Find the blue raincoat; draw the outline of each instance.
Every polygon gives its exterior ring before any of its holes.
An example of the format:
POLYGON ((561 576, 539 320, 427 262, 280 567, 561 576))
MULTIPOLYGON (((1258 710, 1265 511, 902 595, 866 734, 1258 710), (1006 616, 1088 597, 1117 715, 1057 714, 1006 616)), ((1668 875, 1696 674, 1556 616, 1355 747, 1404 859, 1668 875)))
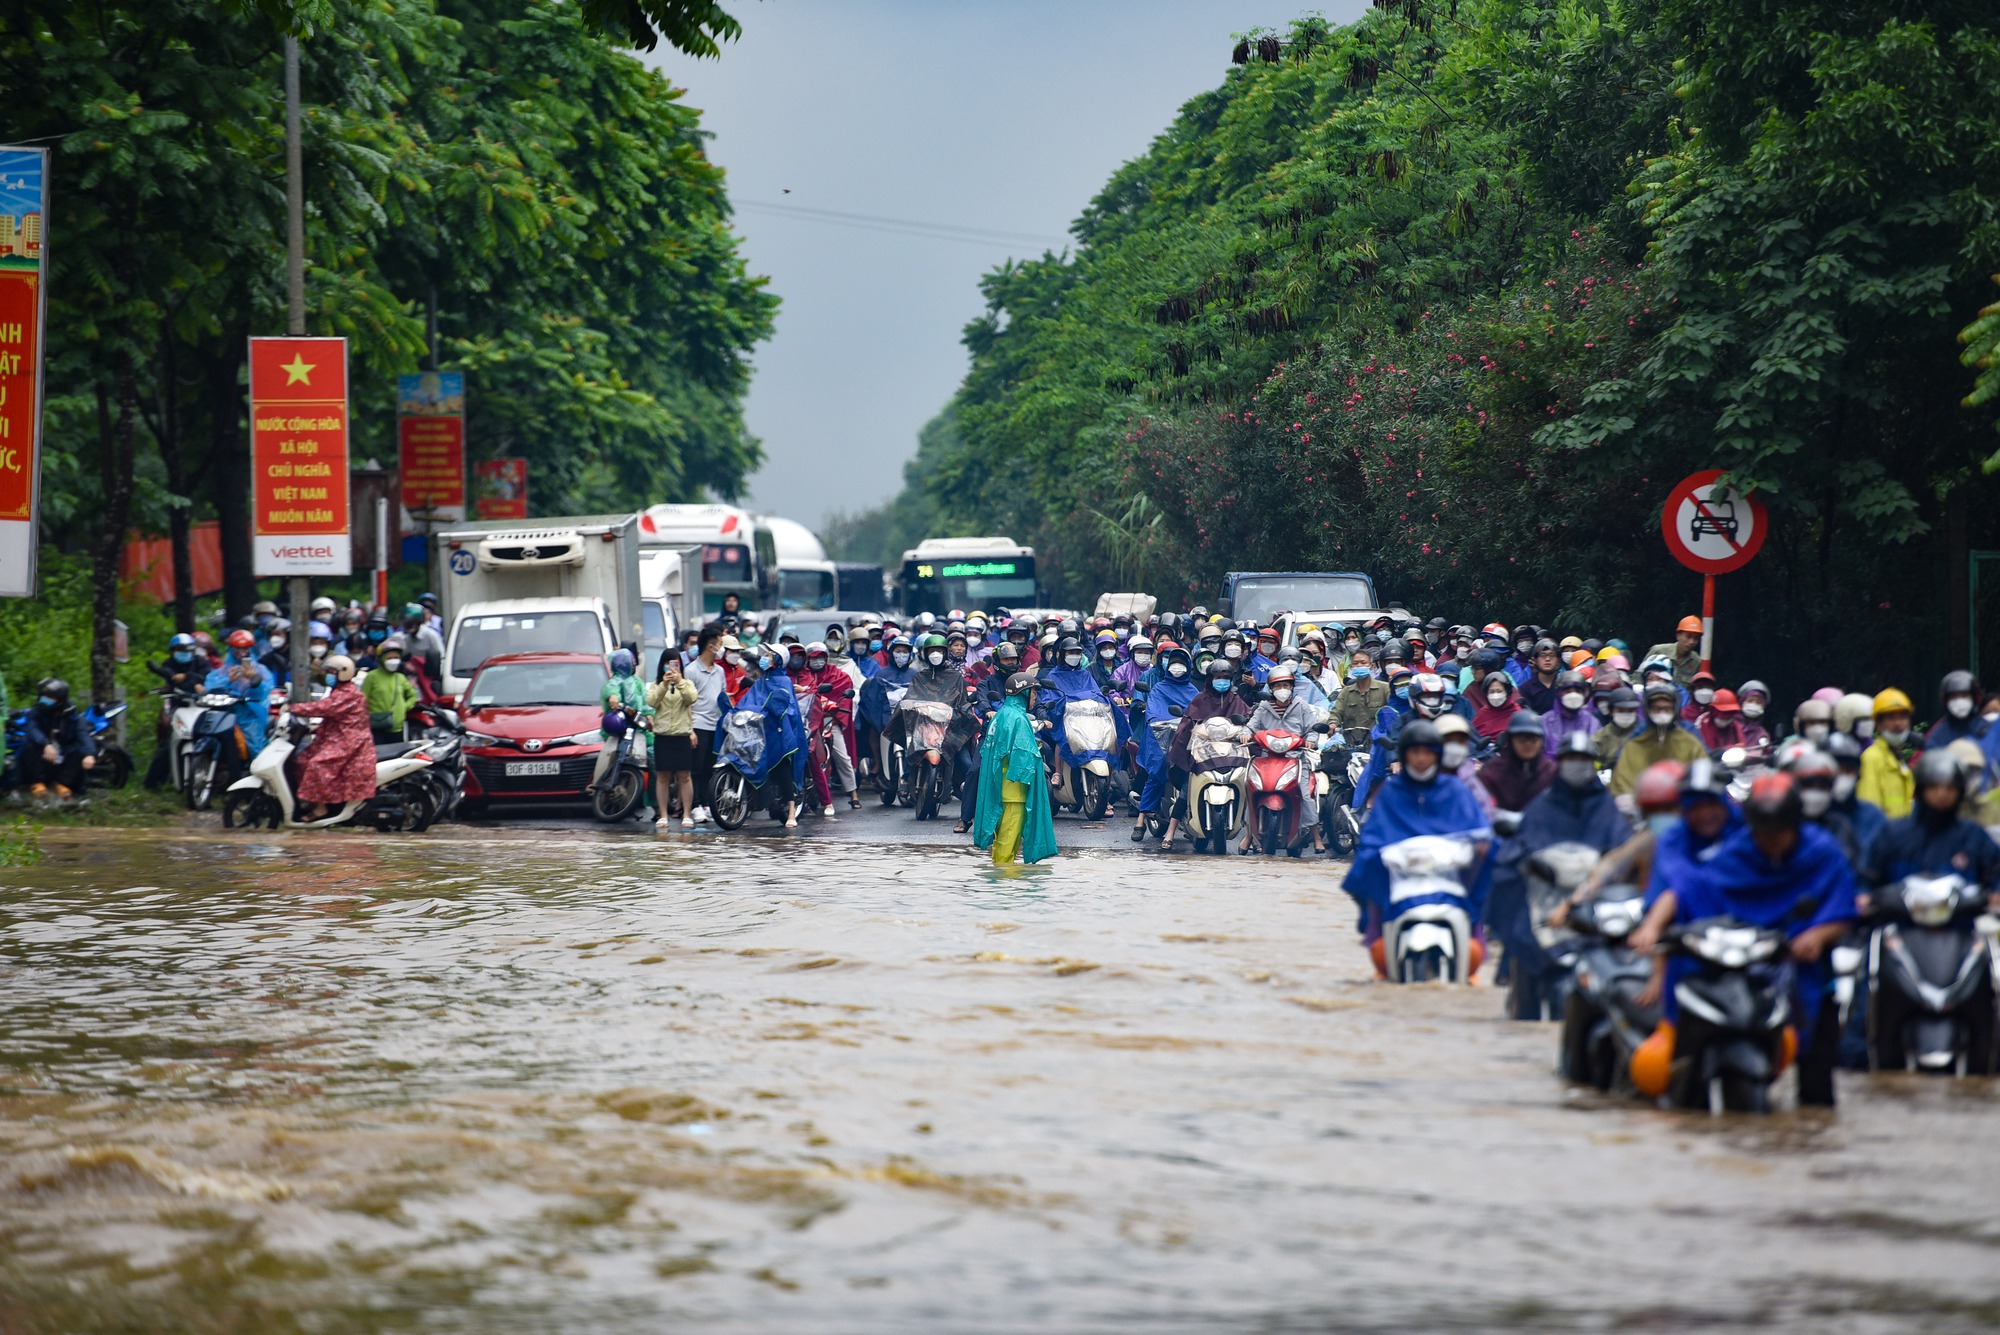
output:
POLYGON ((901 667, 877 665, 876 670, 865 681, 857 698, 857 710, 861 718, 878 732, 887 729, 893 710, 888 693, 891 687, 907 688, 915 677, 914 663, 901 667))
POLYGON ((1534 934, 1521 864, 1533 854, 1563 842, 1581 843, 1604 853, 1621 845, 1631 834, 1631 828, 1606 787, 1594 780, 1581 792, 1558 780, 1526 806, 1518 831, 1504 843, 1492 861, 1495 867, 1487 916, 1488 925, 1503 941, 1519 966, 1538 971, 1550 963, 1534 934))
MULTIPOLYGON (((1044 695, 1041 713, 1052 723, 1061 758, 1069 765, 1081 765, 1092 759, 1104 759, 1115 769, 1122 768, 1120 756, 1110 751, 1097 751, 1080 754, 1070 752, 1063 724, 1063 715, 1067 701, 1094 700, 1110 705, 1109 701, 1087 663, 1075 669, 1060 666, 1040 673, 1040 683, 1059 692, 1059 696, 1044 695)), ((1113 709, 1116 741, 1121 753, 1127 727, 1118 710, 1113 709)))
POLYGON ((1379 710, 1371 735, 1369 760, 1351 798, 1350 805, 1357 812, 1365 810, 1370 796, 1388 774, 1403 721, 1413 711, 1407 699, 1392 695, 1389 702, 1379 710))
MULTIPOLYGON (((1463 834, 1477 841, 1491 838, 1491 828, 1480 802, 1458 777, 1442 773, 1428 782, 1419 782, 1403 772, 1389 777, 1369 817, 1362 827, 1359 847, 1343 888, 1363 906, 1386 915, 1390 901, 1390 881, 1380 855, 1387 846, 1415 836, 1463 834)), ((1483 865, 1467 894, 1467 909, 1475 923, 1482 911, 1481 889, 1487 873, 1483 865)), ((1413 907, 1417 901, 1410 901, 1402 907, 1413 907)))
POLYGON ((802 790, 805 782, 807 763, 807 742, 794 683, 780 659, 771 669, 750 686, 735 708, 762 714, 766 745, 757 770, 750 777, 754 783, 764 784, 776 762, 787 761, 792 765, 794 792, 802 790))
POLYGON ((268 701, 276 682, 268 669, 254 662, 246 664, 227 661, 210 673, 203 686, 207 692, 231 695, 237 700, 234 712, 251 756, 255 757, 262 749, 266 740, 269 715, 268 701), (255 674, 249 681, 231 681, 230 674, 231 667, 247 667, 255 674))

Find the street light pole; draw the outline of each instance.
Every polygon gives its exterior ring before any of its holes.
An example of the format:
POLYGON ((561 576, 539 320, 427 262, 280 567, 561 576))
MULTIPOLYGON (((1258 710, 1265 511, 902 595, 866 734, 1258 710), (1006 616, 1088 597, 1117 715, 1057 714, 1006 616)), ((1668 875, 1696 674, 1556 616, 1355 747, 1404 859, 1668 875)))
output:
MULTIPOLYGON (((297 337, 306 334, 304 263, 303 171, 302 166, 299 46, 296 38, 288 34, 284 39, 287 238, 288 333, 297 337)), ((310 583, 306 577, 294 576, 287 582, 292 628, 289 638, 289 691, 292 697, 310 699, 310 662, 307 626, 310 616, 310 583)))

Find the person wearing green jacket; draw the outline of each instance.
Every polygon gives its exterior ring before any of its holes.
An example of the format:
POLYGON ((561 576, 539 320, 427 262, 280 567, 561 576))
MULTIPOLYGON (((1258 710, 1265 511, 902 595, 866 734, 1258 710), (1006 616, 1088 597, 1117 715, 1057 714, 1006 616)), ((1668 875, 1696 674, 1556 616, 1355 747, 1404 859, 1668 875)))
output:
MULTIPOLYGON (((630 650, 619 648, 611 656, 611 675, 600 690, 599 708, 607 720, 614 713, 622 716, 626 728, 637 727, 639 720, 653 713, 645 701, 644 684, 636 677, 636 658, 630 650)), ((618 750, 613 734, 600 726, 600 751, 594 766, 591 782, 584 791, 591 794, 616 759, 618 750)))
POLYGON ((1046 772, 1029 707, 1036 680, 1026 672, 1009 676, 1002 705, 994 714, 981 748, 981 764, 974 834, 976 846, 991 849, 992 862, 998 866, 1012 865, 1017 852, 1030 864, 1057 854, 1046 772))
POLYGON ((403 727, 409 711, 419 703, 418 693, 410 678, 403 670, 406 654, 405 644, 400 638, 392 637, 383 643, 376 668, 368 672, 360 684, 375 739, 378 743, 402 741, 403 727))

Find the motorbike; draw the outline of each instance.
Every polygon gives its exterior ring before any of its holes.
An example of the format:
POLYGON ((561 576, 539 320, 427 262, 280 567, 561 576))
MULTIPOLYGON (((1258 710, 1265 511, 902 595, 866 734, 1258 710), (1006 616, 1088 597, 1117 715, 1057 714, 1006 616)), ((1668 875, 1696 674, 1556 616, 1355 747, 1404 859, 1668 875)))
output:
POLYGON ((941 702, 904 700, 901 704, 909 746, 905 753, 910 775, 910 805, 919 821, 931 820, 936 814, 940 801, 949 795, 945 790, 951 786, 951 771, 947 768, 944 748, 953 714, 952 707, 941 702))
POLYGON ((633 721, 607 743, 615 751, 615 759, 591 794, 593 816, 602 823, 619 823, 630 819, 644 804, 651 791, 650 749, 644 740, 647 733, 644 719, 633 721))
POLYGON ((432 765, 432 741, 400 743, 377 748, 376 793, 370 798, 346 802, 337 812, 313 821, 294 820, 296 782, 316 724, 293 720, 288 710, 277 719, 271 739, 251 762, 248 775, 231 784, 224 796, 222 812, 224 828, 324 828, 346 824, 365 825, 381 831, 422 832, 443 814, 434 805, 434 788, 418 777, 432 765), (383 751, 393 752, 393 758, 381 759, 383 751))
POLYGON ((1730 917, 1710 917, 1679 926, 1663 944, 1668 953, 1694 959, 1698 969, 1674 985, 1680 1014, 1666 1096, 1673 1107, 1762 1113, 1770 1110, 1769 1088, 1785 1063, 1786 1031, 1792 1024, 1791 990, 1793 970, 1786 955, 1786 937, 1778 930, 1750 925, 1730 917))
POLYGON ((1194 767, 1189 776, 1186 799, 1188 830, 1196 851, 1201 852, 1205 842, 1213 855, 1226 854, 1229 841, 1239 835, 1248 816, 1248 731, 1222 715, 1214 715, 1197 723, 1189 730, 1188 751, 1194 767))
MULTIPOLYGON (((1056 807, 1069 806, 1090 822, 1103 819, 1110 805, 1114 780, 1112 762, 1116 746, 1116 724, 1111 705, 1099 700, 1075 699, 1065 701, 1061 722, 1063 745, 1056 748, 1051 772, 1054 783, 1050 798, 1056 807), (1063 758, 1064 750, 1082 761, 1075 764, 1063 758)), ((1041 687, 1043 698, 1063 698, 1053 687, 1041 687)))
POLYGON ((1533 935, 1545 958, 1542 963, 1516 958, 1509 971, 1509 1013, 1517 1020, 1552 1020, 1562 1018, 1580 943, 1573 926, 1551 923, 1552 912, 1583 884, 1600 858, 1596 849, 1581 843, 1565 840, 1524 857, 1519 867, 1525 886, 1526 909, 1533 935))
POLYGON ((1651 1035, 1661 1019, 1658 1006, 1642 1007, 1636 1001, 1651 976, 1651 957, 1631 949, 1625 942, 1643 918, 1643 898, 1635 886, 1607 887, 1598 895, 1573 907, 1567 921, 1577 940, 1570 986, 1564 1002, 1558 1068, 1563 1077, 1607 1092, 1630 1093, 1629 1064, 1633 1051, 1651 1035))
POLYGON ((1354 792, 1368 764, 1368 752, 1365 747, 1357 749, 1336 733, 1322 739, 1318 749, 1317 772, 1314 781, 1320 802, 1320 823, 1324 842, 1330 856, 1349 856, 1358 848, 1360 823, 1351 806, 1354 792))
MULTIPOLYGON (((1177 813, 1184 815, 1185 785, 1177 771, 1169 765, 1167 785, 1156 810, 1145 814, 1147 832, 1154 838, 1164 838, 1167 826, 1177 813)), ((1147 724, 1160 751, 1167 753, 1178 728, 1180 714, 1178 710, 1173 716, 1147 724)))
POLYGON ((1254 732, 1252 739, 1255 748, 1248 772, 1249 793, 1259 812, 1258 842, 1260 850, 1270 857, 1281 853, 1294 858, 1302 856, 1309 832, 1303 817, 1306 786, 1313 783, 1318 770, 1313 756, 1307 749, 1307 737, 1288 730, 1270 729, 1254 732))
MULTIPOLYGON (((872 774, 883 807, 895 805, 901 798, 905 763, 904 745, 892 737, 897 731, 892 725, 883 727, 876 735, 872 774)), ((886 687, 886 697, 892 722, 908 692, 908 686, 886 687)))
POLYGON ((1993 939, 2000 924, 1984 913, 1985 895, 1957 874, 1910 876, 1882 888, 1875 896, 1870 916, 1880 924, 1868 943, 1868 1056, 1871 1070, 1908 1070, 1937 1075, 1990 1074, 1993 1053, 1973 1051, 1975 1032, 1991 1046, 2000 963, 1994 956, 1993 939), (1983 1009, 1983 1023, 1973 1024, 1974 1009, 1983 1009))
POLYGON ((766 744, 762 715, 754 711, 734 710, 724 715, 718 735, 717 758, 712 774, 710 811, 718 827, 726 831, 739 829, 763 794, 764 785, 753 782, 751 776, 761 764, 766 744))
POLYGON ((237 722, 235 697, 220 693, 202 693, 192 704, 175 710, 172 726, 180 757, 181 791, 190 810, 207 811, 216 795, 240 780, 248 755, 248 744, 237 722))
POLYGON ((1474 967, 1472 925, 1463 877, 1478 859, 1478 849, 1472 840, 1461 835, 1417 835, 1386 846, 1381 855, 1390 883, 1390 898, 1383 925, 1384 957, 1388 979, 1399 984, 1433 981, 1468 982, 1474 967))
MULTIPOLYGON (((431 789, 436 819, 446 819, 455 814, 462 803, 466 769, 464 753, 464 728, 456 711, 441 706, 420 706, 410 714, 410 721, 432 762, 418 777, 431 789)), ((376 747, 377 760, 393 759, 409 751, 410 742, 376 747)))

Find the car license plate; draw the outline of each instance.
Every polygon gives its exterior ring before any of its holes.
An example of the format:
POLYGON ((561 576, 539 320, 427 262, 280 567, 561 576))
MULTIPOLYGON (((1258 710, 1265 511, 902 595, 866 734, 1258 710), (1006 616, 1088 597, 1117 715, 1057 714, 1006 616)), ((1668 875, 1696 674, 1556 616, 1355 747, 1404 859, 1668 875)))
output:
POLYGON ((539 760, 537 761, 511 761, 506 763, 505 772, 507 777, 559 776, 561 769, 561 762, 556 760, 539 760))

